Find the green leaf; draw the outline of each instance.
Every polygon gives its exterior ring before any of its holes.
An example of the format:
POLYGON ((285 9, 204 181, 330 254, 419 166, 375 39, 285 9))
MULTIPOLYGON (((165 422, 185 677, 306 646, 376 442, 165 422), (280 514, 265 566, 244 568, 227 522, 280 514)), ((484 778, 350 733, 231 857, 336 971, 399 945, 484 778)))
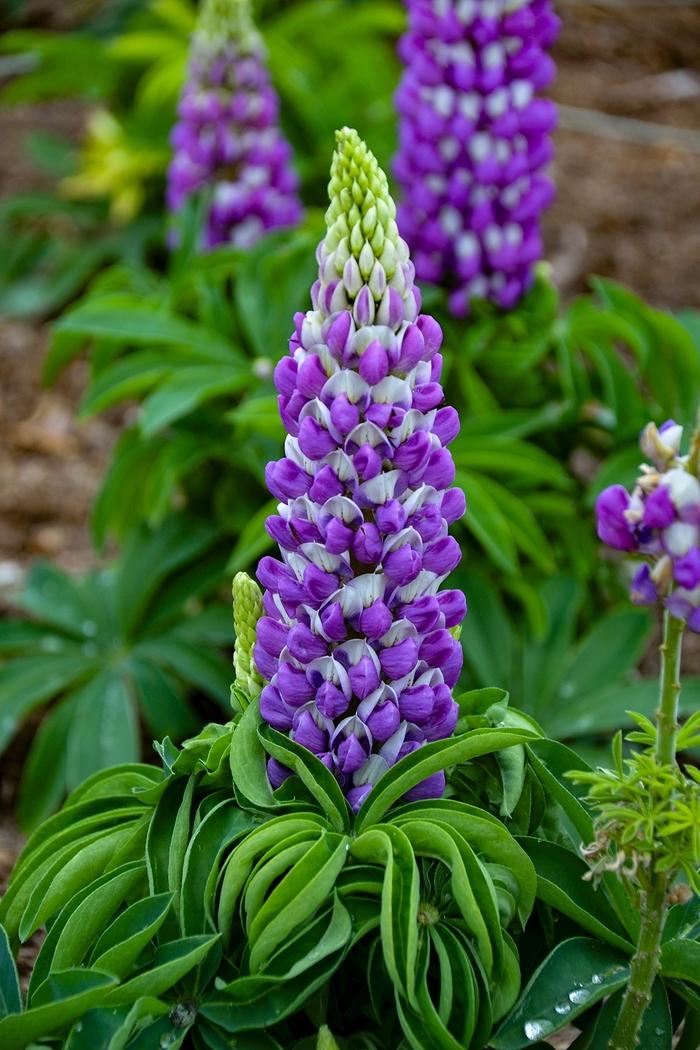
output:
POLYGON ((0 926, 0 1020, 10 1014, 20 1013, 22 1007, 19 980, 7 934, 2 926, 0 926))
POLYGON ((513 633, 512 622, 506 612, 499 592, 481 573, 460 567, 450 576, 450 585, 464 590, 468 597, 470 608, 474 614, 466 617, 462 633, 462 642, 466 664, 473 671, 478 685, 509 687, 513 645, 513 633))
POLYGON ((0 751, 5 747, 15 732, 21 720, 35 708, 69 687, 87 678, 99 668, 99 663, 93 658, 89 658, 74 650, 70 653, 38 657, 25 657, 14 660, 0 668, 0 751))
POLYGON ((469 504, 469 512, 465 519, 466 526, 482 546, 497 568, 506 573, 517 573, 518 567, 517 552, 508 520, 502 511, 497 500, 489 489, 488 480, 471 472, 458 472, 455 483, 466 492, 469 504))
POLYGON ((115 588, 115 596, 118 621, 122 632, 130 637, 141 625, 149 604, 159 589, 171 574, 187 565, 211 549, 219 537, 215 528, 201 521, 173 515, 159 530, 136 529, 130 537, 120 561, 115 588))
POLYGON ((183 318, 143 304, 137 297, 122 294, 88 299, 64 315, 55 325, 55 332, 80 334, 87 338, 107 338, 137 345, 149 345, 156 344, 176 348, 180 347, 213 363, 230 364, 236 357, 229 343, 213 331, 183 318))
POLYGON ((185 934, 204 933, 209 923, 214 928, 214 906, 216 886, 222 858, 234 842, 258 825, 259 818, 239 808, 233 799, 226 799, 212 809, 200 823, 192 837, 186 853, 182 881, 180 916, 182 929, 185 934))
POLYGON ((22 772, 17 807, 17 821, 24 831, 29 831, 56 810, 66 791, 66 754, 69 738, 74 722, 75 704, 72 696, 65 699, 44 716, 35 736, 22 772))
POLYGON ((120 914, 103 933, 95 945, 89 965, 101 971, 113 974, 123 980, 127 975, 141 953, 156 934, 164 922, 172 903, 172 893, 163 893, 137 901, 120 914))
POLYGON ((147 727, 156 739, 162 739, 167 736, 179 740, 196 731, 197 721, 185 699, 183 687, 170 675, 154 664, 140 659, 133 658, 129 661, 128 668, 140 710, 147 727))
POLYGON ((428 776, 452 766, 517 744, 521 744, 534 737, 528 730, 502 729, 476 729, 457 737, 445 740, 431 742, 401 759, 386 773, 370 793, 358 812, 355 825, 358 832, 380 820, 391 806, 409 790, 428 776))
POLYGON ((650 618, 645 611, 622 609, 602 618, 585 637, 578 647, 560 689, 560 697, 570 703, 579 702, 584 703, 589 694, 617 679, 635 667, 648 642, 651 626, 650 618))
POLYGON ((248 569, 251 564, 271 547, 273 542, 264 527, 265 520, 269 516, 276 513, 277 500, 270 500, 252 516, 240 533, 235 544, 229 561, 226 567, 226 573, 231 576, 240 571, 248 569))
POLYGON ((416 921, 419 903, 419 875, 413 850, 409 839, 403 830, 388 825, 370 828, 357 836, 351 847, 352 855, 360 860, 380 864, 386 868, 383 883, 380 924, 382 949, 385 965, 394 984, 411 1004, 415 1005, 416 960, 418 948, 418 925, 416 921))
POLYGON ((576 922, 584 929, 624 952, 631 951, 632 946, 619 922, 615 912, 608 902, 602 887, 595 889, 591 882, 583 880, 589 869, 581 858, 558 844, 537 838, 524 837, 517 839, 534 864, 537 876, 539 898, 576 922))
POLYGON ((140 752, 139 729, 133 699, 122 676, 111 671, 105 671, 87 684, 73 697, 74 724, 67 741, 66 762, 67 781, 69 788, 75 787, 92 774, 102 768, 136 760, 140 752))
POLYGON ((576 937, 559 944, 537 969, 528 983, 517 1005, 491 1039, 489 1044, 496 1050, 522 1050, 569 1025, 575 1018, 599 1001, 625 985, 629 979, 629 965, 625 957, 608 946, 588 938, 576 937))
MULTIPOLYGON (((82 964, 89 950, 103 928, 115 912, 138 884, 143 881, 143 867, 136 863, 101 879, 95 889, 83 896, 82 900, 73 909, 70 904, 51 928, 50 935, 53 947, 48 960, 49 973, 73 968, 82 964)), ((50 943, 48 937, 40 952, 41 957, 50 943)), ((41 992, 38 987, 32 996, 33 1002, 41 992)), ((37 958, 34 974, 40 969, 37 958)))
POLYGON ((4 1050, 24 1050, 38 1039, 61 1030, 102 1001, 107 993, 116 986, 117 981, 108 975, 87 970, 78 970, 56 974, 51 980, 51 987, 46 989, 46 995, 51 995, 53 1002, 42 1003, 23 1013, 10 1015, 0 1021, 0 1044, 4 1050))
POLYGON ((232 777, 237 793, 241 793, 244 799, 261 809, 274 809, 279 804, 275 798, 266 771, 266 753, 262 745, 258 730, 262 723, 259 707, 259 701, 256 697, 245 710, 242 717, 235 725, 230 755, 232 777))
POLYGON ((159 997, 174 986, 188 973, 203 962, 219 939, 219 935, 213 936, 192 936, 169 942, 159 947, 147 971, 126 981, 103 997, 106 1005, 130 1004, 136 999, 143 996, 159 997))
POLYGON ((161 383, 156 391, 144 401, 139 421, 143 435, 150 436, 189 413, 206 401, 219 396, 237 394, 248 385, 252 377, 250 370, 243 364, 238 366, 231 364, 224 368, 220 364, 212 365, 200 365, 182 368, 161 383))
MULTIPOLYGON (((665 987, 661 980, 656 980, 653 986, 651 1002, 644 1013, 637 1043, 640 1050, 670 1050, 674 1044, 673 1036, 674 1028, 665 987)), ((617 992, 604 1003, 596 1019, 592 1032, 584 1036, 585 1050, 608 1050, 609 1042, 613 1034, 615 1023, 622 1002, 623 992, 617 992)))
POLYGON ((273 757, 294 771, 324 811, 333 826, 338 830, 346 830, 349 823, 349 809, 344 795, 335 777, 313 753, 267 725, 262 725, 257 731, 266 751, 273 757))
POLYGON ((661 954, 661 971, 664 977, 677 978, 700 985, 700 944, 697 940, 675 939, 663 944, 661 954))
POLYGON ((331 895, 338 875, 346 864, 350 839, 326 832, 281 879, 256 912, 248 911, 247 936, 250 953, 249 966, 252 972, 263 969, 271 954, 291 936, 293 932, 313 917, 331 895))

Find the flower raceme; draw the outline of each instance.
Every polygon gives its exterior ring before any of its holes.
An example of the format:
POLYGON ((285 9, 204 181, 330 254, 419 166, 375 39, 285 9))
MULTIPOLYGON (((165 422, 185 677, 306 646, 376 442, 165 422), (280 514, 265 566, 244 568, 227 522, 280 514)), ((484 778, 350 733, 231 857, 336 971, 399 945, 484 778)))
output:
POLYGON ((411 247, 418 278, 450 287, 450 308, 456 316, 467 314, 472 298, 489 299, 504 308, 512 308, 532 282, 534 265, 543 255, 538 217, 554 196, 553 183, 541 172, 553 156, 550 134, 557 119, 554 103, 537 95, 552 79, 555 65, 546 50, 555 40, 560 24, 547 0, 407 0, 410 26, 399 47, 406 66, 395 102, 400 115, 400 144, 393 168, 404 192, 399 211, 399 227, 411 247))
POLYGON ((278 100, 266 68, 263 44, 250 15, 249 0, 206 0, 192 43, 188 79, 179 103, 179 119, 172 133, 174 156, 169 169, 167 199, 170 210, 177 213, 192 194, 207 189, 211 195, 203 246, 210 248, 225 242, 248 248, 267 230, 297 224, 302 214, 297 192, 297 179, 291 164, 291 151, 278 126, 278 100))
MULTIPOLYGON (((461 647, 451 632, 464 618, 467 604, 461 591, 438 588, 460 559, 460 548, 447 526, 465 513, 464 494, 452 485, 456 471, 447 446, 460 429, 456 410, 443 404, 439 324, 420 312, 421 301, 406 243, 399 236, 386 177, 354 129, 338 131, 329 187, 326 236, 318 248, 319 277, 312 289, 312 310, 297 314, 289 353, 274 370, 280 410, 287 433, 284 458, 267 466, 267 484, 280 503, 266 528, 280 546, 281 560, 266 556, 259 564, 258 578, 265 588, 264 615, 258 623, 255 664, 268 683, 261 693, 260 713, 269 723, 315 753, 335 775, 356 809, 382 774, 400 758, 430 741, 451 735, 459 710, 451 694, 463 663, 461 647)), ((410 792, 411 799, 440 796, 444 787, 444 773, 436 773, 410 792)), ((272 784, 278 787, 289 771, 270 758, 267 771, 272 784)))
POLYGON ((700 633, 700 482, 697 476, 697 433, 689 456, 680 456, 683 429, 673 421, 668 421, 659 428, 650 423, 642 434, 641 447, 652 463, 644 466, 632 494, 620 485, 614 485, 601 492, 596 502, 598 535, 608 546, 643 557, 644 561, 633 576, 631 587, 631 600, 640 605, 650 605, 662 601, 672 616, 687 623, 692 630, 700 633))

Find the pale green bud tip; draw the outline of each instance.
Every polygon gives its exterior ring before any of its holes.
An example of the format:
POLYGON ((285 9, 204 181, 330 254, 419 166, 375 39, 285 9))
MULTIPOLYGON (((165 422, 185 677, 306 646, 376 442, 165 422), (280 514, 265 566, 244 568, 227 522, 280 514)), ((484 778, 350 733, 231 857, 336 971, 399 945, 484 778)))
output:
POLYGON ((231 38, 244 47, 256 45, 260 40, 253 21, 250 4, 250 0, 204 0, 199 16, 197 26, 197 35, 214 43, 222 43, 231 38))
POLYGON ((337 1043, 328 1027, 324 1025, 319 1031, 317 1043, 317 1050, 340 1050, 337 1043))
POLYGON ((389 190, 388 180, 373 154, 355 129, 345 127, 336 132, 336 148, 332 162, 328 189, 330 204, 326 214, 326 221, 332 248, 345 237, 351 254, 359 260, 364 247, 366 256, 370 251, 373 258, 379 256, 387 241, 397 247, 399 238, 396 222, 396 207, 389 190))
POLYGON ((255 667, 253 653, 256 637, 257 623, 263 613, 262 593, 256 582, 247 573, 239 572, 234 578, 232 587, 234 630, 235 628, 234 666, 237 685, 251 696, 257 696, 261 690, 264 680, 255 667))

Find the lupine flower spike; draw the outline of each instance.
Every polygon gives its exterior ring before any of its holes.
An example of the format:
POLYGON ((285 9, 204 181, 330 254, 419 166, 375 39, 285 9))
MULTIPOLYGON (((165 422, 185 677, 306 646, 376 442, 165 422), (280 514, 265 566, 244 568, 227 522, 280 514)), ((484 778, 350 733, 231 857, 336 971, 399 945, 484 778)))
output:
MULTIPOLYGON (((452 486, 456 470, 447 446, 460 429, 456 410, 442 405, 440 327, 431 317, 420 313, 421 301, 406 243, 400 238, 385 174, 354 129, 338 131, 329 187, 326 236, 318 247, 319 278, 312 288, 312 310, 297 315, 289 353, 274 370, 281 414, 287 433, 284 458, 267 466, 267 484, 281 504, 266 526, 280 547, 281 560, 266 556, 259 564, 258 578, 265 588, 265 615, 258 624, 255 662, 268 683, 261 695, 261 714, 270 724, 314 752, 336 776, 354 809, 358 807, 376 782, 398 759, 428 742, 451 735, 458 716, 452 691, 460 672, 463 652, 451 632, 467 612, 464 595, 458 590, 439 591, 440 584, 460 560, 460 549, 447 527, 465 513, 464 493, 452 486)), ((412 790, 411 799, 441 795, 445 774, 437 773, 412 790)), ((289 772, 272 758, 267 773, 277 787, 289 772)))
POLYGON ((395 103, 400 115, 400 144, 393 168, 404 193, 399 212, 399 228, 411 247, 418 279, 441 284, 450 289, 450 308, 457 317, 467 314, 473 298, 491 300, 504 309, 513 307, 532 282, 535 262, 542 257, 539 217, 554 195, 553 184, 542 172, 552 157, 551 132, 557 119, 554 103, 537 95, 553 79, 554 63, 546 51, 557 36, 560 24, 549 0, 407 0, 409 27, 399 46, 405 69, 395 103))
POLYGON ((249 247, 267 230, 297 224, 302 213, 297 193, 297 179, 291 164, 291 151, 278 126, 278 100, 267 71, 263 43, 253 24, 248 0, 206 0, 192 41, 188 80, 179 103, 179 119, 172 133, 174 155, 168 174, 167 204, 172 212, 178 212, 193 193, 204 190, 212 194, 204 237, 204 248, 226 243, 249 247))
POLYGON ((644 560, 631 581, 631 599, 638 605, 650 605, 661 601, 673 617, 686 622, 692 631, 700 632, 700 482, 698 478, 698 433, 694 437, 690 455, 680 455, 683 429, 670 419, 659 428, 652 423, 645 428, 640 441, 642 450, 652 463, 641 466, 641 474, 631 495, 622 485, 613 485, 601 492, 596 503, 598 535, 608 546, 637 555, 644 560))
POLYGON ((257 624, 263 612, 262 595, 259 586, 244 572, 238 572, 234 578, 232 588, 234 628, 235 634, 234 657, 235 685, 250 699, 258 696, 264 683, 255 665, 253 654, 257 624))

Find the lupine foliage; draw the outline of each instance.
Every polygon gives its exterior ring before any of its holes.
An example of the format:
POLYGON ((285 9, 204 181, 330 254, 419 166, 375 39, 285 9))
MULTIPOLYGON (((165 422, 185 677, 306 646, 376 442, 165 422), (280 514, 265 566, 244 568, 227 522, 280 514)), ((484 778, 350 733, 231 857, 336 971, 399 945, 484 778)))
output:
POLYGON ((254 700, 234 726, 210 726, 178 752, 167 739, 160 749, 164 767, 124 766, 94 776, 29 840, 0 908, 0 919, 9 940, 0 947, 5 1015, 0 1021, 0 1039, 7 1050, 58 1040, 74 1050, 103 1045, 220 1047, 233 1038, 241 1047, 308 1047, 324 1018, 343 1046, 404 1047, 481 1046, 519 993, 518 952, 507 930, 521 929, 532 907, 536 883, 531 862, 501 821, 482 807, 450 799, 395 805, 401 796, 435 770, 518 749, 536 734, 505 714, 503 728, 474 728, 448 741, 436 741, 396 764, 353 816, 336 781, 314 755, 264 724, 254 700), (37 958, 23 1010, 17 994, 12 957, 16 945, 47 921, 50 929, 37 958), (270 790, 264 761, 271 753, 295 772, 276 793, 270 790))
POLYGON ((229 693, 229 670, 218 649, 229 644, 230 620, 227 607, 211 601, 228 556, 217 530, 186 517, 172 518, 163 529, 153 533, 143 528, 134 532, 117 563, 77 579, 44 562, 35 565, 14 605, 27 618, 0 623, 0 750, 6 750, 25 720, 41 708, 45 713, 27 757, 19 790, 18 817, 27 828, 54 810, 64 796, 92 772, 116 763, 140 759, 142 725, 152 739, 168 733, 179 739, 196 728, 198 719, 188 701, 195 690, 226 709, 229 693))

